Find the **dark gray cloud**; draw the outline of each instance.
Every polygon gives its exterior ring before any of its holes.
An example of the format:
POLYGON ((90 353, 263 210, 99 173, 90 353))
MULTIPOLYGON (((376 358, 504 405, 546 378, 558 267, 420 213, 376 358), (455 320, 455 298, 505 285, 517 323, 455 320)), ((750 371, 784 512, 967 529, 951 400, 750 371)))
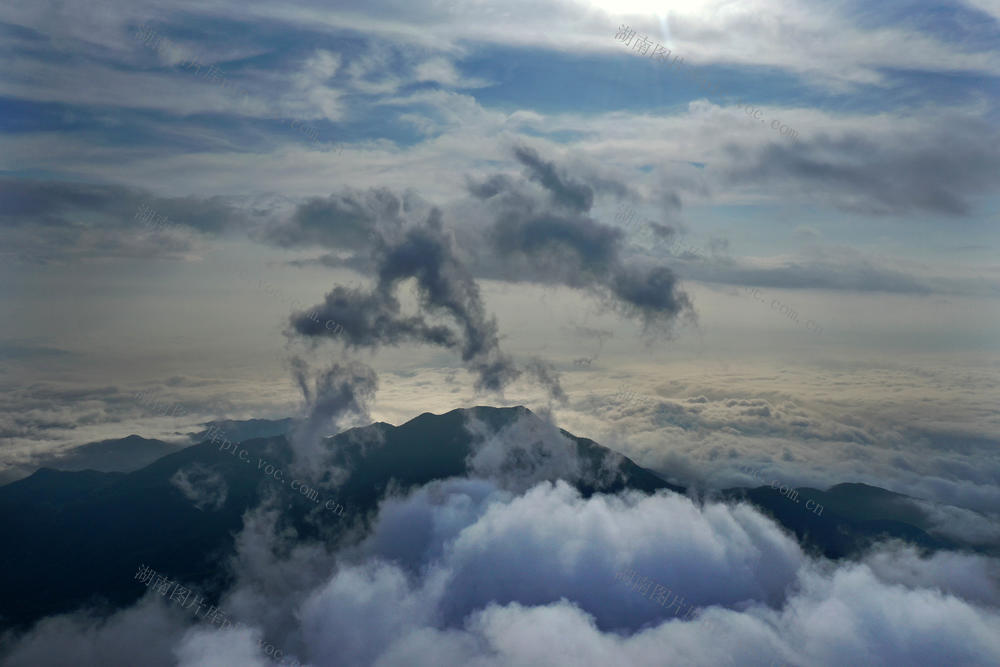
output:
POLYGON ((934 130, 929 132, 901 131, 892 133, 890 140, 881 141, 856 135, 825 136, 795 145, 773 142, 760 149, 729 147, 732 160, 724 176, 729 183, 765 185, 778 191, 821 200, 847 210, 870 214, 901 215, 918 212, 964 217, 973 211, 975 197, 995 193, 1000 182, 996 176, 1000 169, 1000 154, 994 148, 1000 141, 1000 130, 982 121, 964 116, 945 116, 934 130))
POLYGON ((647 221, 648 224, 656 239, 663 243, 671 243, 678 231, 674 226, 653 221, 647 221))
POLYGON ((421 316, 402 316, 400 303, 392 293, 384 291, 367 291, 362 288, 336 286, 325 297, 323 303, 307 312, 299 313, 292 317, 291 326, 295 333, 309 337, 329 336, 340 340, 350 347, 361 348, 382 345, 398 345, 405 342, 420 342, 445 347, 457 347, 460 343, 459 336, 453 329, 445 325, 431 325, 421 316), (335 331, 335 324, 343 328, 340 332, 335 331), (316 312, 316 317, 309 317, 312 312, 316 312))
POLYGON ((372 245, 372 233, 380 226, 398 228, 402 225, 401 210, 404 203, 387 188, 374 188, 364 192, 349 190, 322 198, 312 198, 299 205, 288 220, 269 229, 265 235, 267 240, 281 246, 317 245, 326 247, 352 249, 365 249, 372 245))
MULTIPOLYGON (((495 353, 487 353, 488 361, 472 360, 494 346, 495 326, 485 315, 473 275, 511 281, 534 281, 590 290, 624 315, 667 329, 678 315, 693 313, 692 304, 667 266, 650 264, 635 265, 624 257, 622 229, 593 220, 587 214, 594 202, 594 188, 580 180, 560 175, 555 164, 544 160, 532 148, 516 147, 513 154, 528 168, 529 181, 498 173, 482 179, 467 178, 467 189, 479 203, 475 214, 492 219, 483 225, 457 220, 446 233, 442 213, 410 193, 402 201, 384 189, 363 194, 350 191, 302 203, 288 221, 269 230, 266 240, 281 245, 314 245, 354 251, 349 258, 331 254, 297 262, 375 271, 380 286, 371 292, 335 287, 312 321, 305 312, 292 319, 293 330, 305 336, 323 336, 327 319, 343 325, 348 346, 394 345, 407 340, 451 347, 461 335, 464 362, 476 365, 483 374, 495 376, 480 383, 483 388, 498 389, 515 376, 495 353), (394 294, 396 283, 415 277, 424 309, 459 321, 462 333, 428 322, 421 316, 403 318, 394 294), (407 210, 413 213, 427 211, 425 223, 405 222, 407 210), (458 260, 461 253, 468 255, 468 263, 458 260), (376 253, 374 263, 369 258, 369 251, 376 253), (455 247, 448 235, 461 243, 455 247)), ((616 189, 602 176, 599 190, 626 193, 628 188, 616 189)), ((673 228, 662 224, 661 234, 673 228)))
POLYGON ((670 269, 662 266, 643 268, 621 267, 612 275, 611 290, 615 297, 614 306, 627 316, 641 318, 645 327, 668 326, 677 315, 683 313, 693 313, 691 301, 685 293, 679 289, 677 277, 670 269))
POLYGON ((520 375, 512 361, 500 351, 497 322, 486 313, 478 285, 469 270, 455 255, 449 237, 445 235, 439 212, 434 208, 424 222, 413 225, 392 235, 392 230, 376 234, 375 257, 377 282, 371 291, 336 287, 325 296, 324 303, 314 309, 316 316, 311 318, 307 312, 292 316, 290 334, 308 337, 343 337, 348 346, 367 347, 413 342, 458 349, 466 366, 477 375, 477 389, 498 392, 520 375), (404 317, 395 294, 403 281, 414 279, 421 310, 420 314, 404 317), (428 322, 427 316, 444 317, 458 324, 457 328, 428 322), (327 324, 331 321, 343 327, 342 334, 327 324))
MULTIPOLYGON (((430 208, 423 222, 401 223, 399 200, 386 191, 372 191, 363 207, 356 192, 301 204, 289 222, 271 233, 270 239, 283 244, 342 245, 359 251, 363 237, 370 243, 377 284, 370 290, 335 286, 319 306, 292 316, 288 335, 310 339, 337 338, 350 349, 415 342, 460 350, 462 361, 477 377, 477 390, 500 391, 520 375, 512 360, 501 352, 496 321, 486 313, 477 283, 445 229, 440 209, 430 208), (404 317, 396 293, 401 283, 413 278, 421 312, 404 317), (458 328, 431 321, 428 317, 445 318, 458 328), (345 231, 336 231, 342 217, 345 231)), ((476 260, 498 249, 504 258, 519 260, 532 268, 526 275, 593 291, 622 314, 641 319, 647 331, 667 330, 678 315, 694 311, 672 272, 666 266, 625 266, 621 256, 621 230, 599 223, 578 212, 590 209, 594 195, 590 187, 559 175, 554 164, 543 161, 532 149, 516 148, 515 154, 554 201, 556 210, 547 210, 528 189, 528 182, 495 175, 480 183, 469 179, 469 192, 497 212, 495 220, 480 236, 462 236, 479 243, 469 251, 476 260)), ((557 401, 566 398, 554 376, 536 363, 530 370, 557 401)), ((425 210, 421 202, 413 203, 411 211, 425 210)))
POLYGON ((487 199, 503 192, 510 190, 512 183, 511 179, 507 176, 502 174, 496 174, 479 183, 477 183, 471 179, 466 179, 466 186, 470 193, 480 199, 487 199))
POLYGON ((145 204, 167 218, 173 224, 208 233, 219 233, 239 222, 243 216, 227 199, 218 196, 206 198, 188 197, 161 197, 137 189, 112 185, 50 181, 33 181, 0 179, 0 223, 4 226, 38 225, 46 227, 83 227, 104 225, 119 227, 137 227, 134 219, 138 208, 145 204))
MULTIPOLYGON (((687 279, 719 284, 794 289, 820 289, 859 292, 880 292, 923 295, 944 294, 979 296, 1000 296, 1000 282, 988 276, 952 277, 916 272, 912 266, 895 265, 891 259, 870 257, 849 248, 815 245, 800 255, 764 266, 751 264, 731 255, 728 239, 712 237, 703 247, 686 247, 677 240, 683 229, 678 225, 646 220, 635 242, 629 242, 621 228, 604 225, 589 218, 545 210, 511 178, 489 178, 485 182, 491 182, 487 205, 497 214, 497 221, 483 230, 474 227, 456 229, 456 238, 465 242, 476 261, 471 264, 477 277, 513 282, 524 281, 561 284, 582 289, 607 280, 609 267, 615 267, 630 252, 646 257, 646 261, 662 261, 665 254, 673 267, 687 279)), ((297 260, 290 263, 301 266, 317 264, 334 268, 345 268, 364 273, 372 268, 368 255, 357 253, 345 257, 331 253, 308 260, 297 260)), ((469 180, 469 192, 482 193, 481 183, 469 180)))
POLYGON ((595 221, 587 215, 593 202, 592 189, 581 183, 558 176, 555 165, 542 160, 533 149, 515 147, 515 155, 532 170, 532 179, 538 182, 556 204, 538 200, 527 182, 510 179, 488 179, 489 187, 470 182, 469 191, 483 201, 494 218, 485 235, 492 247, 512 269, 505 275, 506 279, 554 283, 590 290, 623 315, 641 320, 648 331, 668 331, 678 316, 693 315, 692 303, 683 291, 675 274, 665 265, 625 257, 623 244, 624 234, 621 229, 595 221))
MULTIPOLYGON (((543 160, 534 149, 523 146, 514 148, 514 156, 529 169, 531 179, 540 182, 545 189, 549 192, 555 202, 574 211, 583 212, 590 210, 594 196, 593 189, 588 185, 559 175, 554 163, 543 160)), ((607 187, 607 181, 603 181, 602 186, 607 187)))
MULTIPOLYGON (((411 343, 431 344, 458 352, 466 368, 475 375, 477 390, 499 392, 521 375, 511 358, 501 352, 496 319, 487 314, 476 279, 456 254, 451 238, 445 232, 440 211, 411 196, 404 199, 403 213, 424 215, 419 221, 404 224, 400 217, 400 201, 387 191, 370 191, 365 211, 359 208, 357 196, 351 194, 312 201, 300 207, 281 233, 295 232, 284 242, 329 245, 345 239, 348 246, 366 244, 376 281, 370 289, 336 286, 325 295, 323 303, 308 311, 293 314, 287 334, 290 340, 336 339, 348 350, 411 343), (420 308, 416 314, 404 316, 397 294, 402 285, 412 279, 420 308), (350 208, 344 235, 329 231, 338 228, 338 216, 350 208)), ((321 439, 349 413, 364 414, 365 403, 356 402, 358 395, 370 398, 377 385, 373 370, 355 361, 350 368, 338 364, 317 378, 315 391, 308 383, 308 364, 299 357, 292 361, 292 371, 305 399, 307 416, 293 431, 300 466, 311 472, 322 469, 321 439)), ((536 373, 551 392, 564 396, 551 375, 536 373)))
POLYGON ((192 249, 198 234, 216 235, 240 225, 253 224, 269 215, 269 211, 244 212, 224 197, 161 197, 133 188, 102 184, 0 179, 0 232, 8 250, 29 261, 47 261, 74 257, 115 256, 144 257, 182 253, 192 249), (154 214, 143 216, 142 211, 154 214))
POLYGON ((611 270, 616 260, 623 233, 618 229, 597 222, 585 217, 566 217, 545 213, 522 217, 511 215, 499 219, 492 229, 492 238, 497 248, 506 255, 518 253, 529 255, 542 271, 555 275, 561 275, 564 281, 574 286, 584 285, 600 278, 611 270), (574 276, 580 276, 579 283, 573 285, 574 276))

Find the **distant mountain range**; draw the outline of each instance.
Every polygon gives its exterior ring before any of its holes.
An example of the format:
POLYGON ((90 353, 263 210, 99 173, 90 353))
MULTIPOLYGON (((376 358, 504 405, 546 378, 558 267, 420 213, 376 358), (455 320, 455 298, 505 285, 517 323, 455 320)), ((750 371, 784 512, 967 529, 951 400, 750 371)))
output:
MULTIPOLYGON (((76 461, 103 459, 105 466, 126 467, 160 453, 153 461, 129 472, 110 470, 61 471, 43 467, 28 477, 0 488, 0 626, 22 628, 42 617, 86 605, 106 612, 135 602, 147 589, 132 578, 141 563, 216 596, 232 583, 223 565, 234 551, 234 536, 241 530, 244 512, 269 499, 283 509, 282 520, 304 537, 336 541, 348 537, 347 527, 366 529, 387 489, 405 490, 448 477, 467 475, 475 441, 464 425, 473 417, 495 433, 523 418, 540 419, 522 406, 511 408, 475 407, 436 415, 425 413, 398 427, 381 422, 349 430, 327 439, 332 470, 303 491, 291 474, 292 451, 285 435, 290 421, 219 422, 225 432, 241 440, 232 451, 220 451, 220 446, 206 441, 177 451, 175 446, 134 436, 92 444, 76 461), (332 473, 338 468, 348 471, 343 479, 332 473)), ((926 516, 909 497, 861 484, 840 484, 826 491, 800 487, 796 502, 769 487, 726 489, 721 497, 751 502, 795 534, 804 548, 836 559, 858 553, 879 539, 895 538, 929 549, 962 547, 929 535, 926 516), (823 505, 822 517, 805 507, 823 505)), ((582 465, 577 479, 567 479, 586 495, 633 489, 650 494, 663 488, 683 494, 685 490, 591 440, 560 431, 575 444, 582 465)))
MULTIPOLYGON (((188 445, 147 438, 136 435, 130 435, 124 438, 110 439, 77 446, 68 451, 47 455, 36 460, 32 469, 22 466, 0 471, 0 485, 28 476, 34 469, 45 468, 67 471, 92 470, 104 472, 132 472, 146 466, 164 456, 178 451, 188 445)), ((201 442, 207 439, 210 429, 214 428, 224 437, 237 442, 253 438, 270 437, 287 433, 292 421, 290 418, 275 420, 261 419, 241 420, 221 420, 204 423, 205 429, 187 434, 188 442, 201 442)))
POLYGON ((206 423, 206 428, 199 432, 188 434, 193 442, 200 442, 208 439, 213 432, 213 428, 224 437, 232 441, 237 442, 257 438, 266 438, 275 436, 284 435, 288 432, 292 424, 292 418, 284 418, 279 420, 261 419, 239 420, 218 420, 206 423))

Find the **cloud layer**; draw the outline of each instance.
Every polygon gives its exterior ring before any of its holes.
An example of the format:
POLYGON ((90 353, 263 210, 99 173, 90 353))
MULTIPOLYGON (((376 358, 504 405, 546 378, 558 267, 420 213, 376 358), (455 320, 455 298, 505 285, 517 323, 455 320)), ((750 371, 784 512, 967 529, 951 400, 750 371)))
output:
POLYGON ((170 653, 182 664, 268 664, 257 645, 260 635, 307 665, 420 665, 633 664, 723 664, 736 655, 756 665, 775 660, 798 664, 833 665, 855 660, 869 664, 990 664, 1000 658, 997 564, 983 557, 942 554, 927 558, 906 549, 885 546, 861 561, 835 564, 813 560, 769 520, 745 505, 698 505, 671 492, 583 498, 565 483, 543 482, 519 494, 503 490, 486 479, 455 479, 435 483, 384 502, 368 538, 331 556, 283 537, 271 520, 248 519, 235 568, 239 580, 221 607, 247 614, 254 631, 163 628, 165 621, 181 622, 171 609, 149 599, 99 626, 72 619, 47 621, 17 645, 7 664, 51 664, 52 657, 75 647, 84 664, 100 664, 88 656, 130 654, 123 628, 132 627, 132 639, 159 632, 162 640, 149 644, 148 664, 167 664, 170 653), (682 598, 683 619, 673 605, 658 604, 615 576, 628 567, 682 598))

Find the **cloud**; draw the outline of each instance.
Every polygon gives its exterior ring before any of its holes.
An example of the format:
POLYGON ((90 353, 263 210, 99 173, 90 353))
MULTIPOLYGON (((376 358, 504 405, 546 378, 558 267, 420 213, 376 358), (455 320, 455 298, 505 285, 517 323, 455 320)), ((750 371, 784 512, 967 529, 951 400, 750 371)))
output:
POLYGON ((326 295, 324 303, 314 308, 315 318, 304 312, 292 316, 289 337, 343 337, 347 346, 373 348, 383 345, 395 345, 404 341, 430 344, 460 351, 463 364, 477 376, 477 389, 497 392, 520 375, 511 359, 500 350, 497 322, 486 313, 479 287, 471 273, 456 255, 449 236, 445 234, 439 210, 432 209, 426 219, 399 230, 381 230, 375 234, 375 261, 376 285, 369 291, 338 286, 326 295), (404 316, 395 294, 401 283, 414 279, 420 311, 418 315, 404 316), (443 317, 455 322, 457 328, 428 322, 428 317, 443 317), (342 332, 327 326, 330 320, 343 328, 342 332))
MULTIPOLYGON (((858 257, 856 253, 830 253, 825 257, 807 257, 785 260, 779 266, 762 266, 726 258, 701 261, 685 268, 685 275, 697 280, 742 286, 746 285, 792 289, 824 289, 863 292, 882 292, 902 294, 927 295, 935 292, 962 291, 961 286, 895 269, 885 259, 882 266, 868 258, 858 257)), ((972 280, 966 287, 975 288, 972 280)), ((979 285, 977 291, 982 292, 983 286, 979 285)))
POLYGON ((903 215, 921 212, 958 217, 970 215, 974 209, 974 198, 995 191, 996 181, 992 175, 1000 169, 1000 156, 986 148, 1000 140, 996 128, 978 119, 958 114, 943 114, 937 126, 920 131, 904 126, 879 139, 858 134, 835 136, 824 135, 796 146, 774 143, 755 149, 733 147, 729 150, 732 161, 725 169, 726 180, 732 184, 765 184, 779 192, 797 196, 811 190, 811 197, 846 210, 875 215, 903 215))
POLYGON ((269 667, 275 663, 264 655, 258 646, 258 633, 249 628, 230 628, 225 630, 215 631, 196 629, 189 634, 176 650, 177 667, 224 667, 235 664, 251 667, 269 667))
POLYGON ((133 606, 103 618, 85 613, 55 616, 44 620, 35 625, 31 631, 19 637, 16 646, 3 657, 4 664, 11 667, 50 666, 73 664, 84 666, 139 664, 167 667, 174 664, 172 650, 181 640, 184 627, 177 612, 168 608, 159 601, 149 597, 133 606))
POLYGON ((933 508, 926 517, 929 530, 973 548, 1000 549, 994 537, 1000 524, 1000 469, 991 457, 996 448, 991 368, 954 367, 950 364, 912 365, 869 361, 862 363, 826 363, 810 370, 792 365, 777 373, 767 364, 738 363, 724 369, 700 363, 669 365, 668 377, 654 369, 630 373, 626 389, 643 400, 613 395, 620 381, 609 379, 596 387, 593 379, 568 375, 571 404, 560 412, 560 420, 576 433, 585 433, 672 481, 693 489, 713 490, 761 484, 738 470, 744 465, 760 470, 763 480, 824 489, 843 482, 865 483, 926 500, 933 508), (926 393, 928 383, 934 383, 933 399, 926 393))
POLYGON ((310 118, 319 118, 335 120, 341 119, 345 114, 345 105, 340 101, 341 93, 327 84, 341 68, 342 57, 340 53, 319 49, 306 59, 301 69, 294 78, 294 86, 301 99, 302 108, 295 115, 310 118))
POLYGON ((503 253, 508 255, 518 253, 530 256, 538 268, 562 277, 567 284, 574 286, 598 279, 610 271, 615 261, 622 233, 616 229, 586 218, 563 217, 545 213, 522 218, 506 217, 498 221, 492 230, 494 244, 503 253))
MULTIPOLYGON (((452 237, 445 233, 439 209, 429 208, 424 219, 405 226, 376 228, 371 217, 355 229, 358 238, 365 229, 377 281, 370 289, 336 286, 324 297, 324 302, 308 312, 292 314, 286 334, 291 344, 297 341, 317 342, 329 338, 343 343, 342 356, 352 349, 419 343, 434 345, 459 353, 464 366, 475 376, 477 391, 500 392, 521 375, 513 360, 501 350, 497 322, 487 313, 477 282, 456 253, 452 237), (415 288, 418 313, 404 316, 397 292, 412 279, 415 288), (443 318, 454 325, 431 323, 443 318)), ((307 475, 341 477, 342 470, 325 471, 325 451, 321 440, 348 416, 367 417, 367 405, 373 399, 378 380, 373 370, 360 362, 336 363, 327 371, 317 374, 314 391, 309 383, 309 364, 302 356, 292 359, 292 371, 306 402, 306 417, 293 429, 292 440, 297 456, 295 465, 307 475)), ((565 398, 552 371, 538 362, 530 368, 553 396, 565 398)), ((376 193, 375 200, 388 203, 391 214, 398 213, 399 203, 386 192, 376 193)), ((314 218, 322 224, 329 220, 330 210, 320 202, 321 209, 314 218)), ((424 213, 425 207, 411 201, 410 211, 424 213)))
POLYGON ((476 88, 490 86, 489 82, 482 79, 465 77, 460 73, 451 60, 440 56, 433 56, 416 65, 413 74, 414 79, 422 82, 431 81, 450 88, 476 88))
POLYGON ((627 260, 623 250, 623 232, 618 228, 595 221, 587 215, 593 204, 593 189, 584 183, 559 174, 555 164, 541 159, 535 150, 523 146, 514 148, 515 157, 528 167, 531 180, 537 182, 549 196, 549 201, 540 200, 524 181, 494 176, 480 182, 469 181, 468 192, 488 205, 493 221, 485 235, 507 263, 509 279, 557 283, 589 290, 624 316, 640 319, 647 333, 669 332, 677 317, 694 317, 693 303, 680 287, 679 280, 669 267, 653 262, 627 260))
POLYGON ((556 203, 578 212, 584 212, 589 210, 593 203, 593 189, 585 184, 573 181, 562 177, 558 174, 555 164, 541 159, 537 152, 529 147, 519 146, 514 149, 514 156, 529 169, 531 179, 540 182, 551 194, 556 203))
POLYGON ((170 479, 170 483, 175 487, 200 510, 219 510, 224 504, 228 494, 228 486, 224 478, 217 472, 196 463, 184 468, 178 469, 170 479))
POLYGON ((311 198, 298 205, 289 219, 268 229, 264 238, 278 246, 287 247, 317 245, 330 248, 360 250, 370 248, 372 244, 372 235, 379 226, 397 230, 402 224, 401 213, 402 204, 401 199, 386 188, 375 188, 365 191, 349 190, 323 198, 311 198))
MULTIPOLYGON (((796 0, 766 0, 751 7, 721 11, 719 2, 694 3, 670 9, 668 24, 645 3, 488 2, 474 8, 441 8, 435 5, 402 6, 393 0, 366 3, 364 12, 307 1, 276 7, 266 3, 223 4, 211 11, 161 12, 155 16, 157 23, 184 37, 185 47, 212 55, 214 61, 240 61, 246 51, 268 50, 275 27, 296 35, 306 48, 325 37, 347 35, 365 48, 365 57, 351 57, 346 69, 357 67, 356 82, 377 90, 372 79, 395 64, 391 58, 379 58, 379 53, 401 49, 410 61, 423 61, 416 49, 436 56, 462 54, 470 42, 593 57, 624 52, 611 38, 616 25, 626 20, 637 30, 661 41, 695 65, 724 65, 751 74, 761 67, 792 77, 810 77, 816 84, 842 91, 852 85, 884 83, 887 72, 908 68, 920 71, 998 73, 988 40, 961 40, 938 24, 878 25, 879 12, 859 18, 850 6, 832 5, 819 10, 796 0), (236 30, 248 25, 264 25, 272 30, 236 30), (208 16, 216 22, 206 28, 208 16)), ((112 3, 102 17, 92 17, 68 7, 45 13, 12 8, 5 13, 5 22, 44 34, 63 49, 86 53, 103 66, 90 76, 104 85, 95 94, 123 96, 130 86, 111 76, 143 49, 129 32, 150 16, 127 3, 112 3)), ((50 77, 39 75, 36 82, 27 77, 10 80, 7 92, 34 98, 79 99, 86 91, 70 85, 52 85, 50 77)), ((957 7, 961 37, 983 16, 957 7)), ((167 99, 160 105, 179 105, 192 92, 190 86, 167 99)), ((969 0, 968 4, 997 15, 989 0, 969 0)), ((249 71, 244 76, 250 80, 264 75, 249 71)))
MULTIPOLYGON (((386 190, 370 191, 366 197, 350 192, 307 202, 297 208, 290 221, 269 231, 269 238, 281 245, 327 245, 353 251, 358 264, 367 253, 377 283, 370 289, 335 286, 318 306, 292 316, 287 334, 291 339, 340 341, 346 350, 417 342, 460 351, 463 364, 476 376, 476 390, 498 392, 521 375, 512 360, 500 350, 497 321, 487 314, 475 277, 464 258, 478 266, 477 258, 490 254, 490 243, 506 257, 515 256, 532 268, 526 276, 542 276, 591 291, 624 316, 641 319, 647 333, 669 332, 678 315, 693 316, 692 304, 667 266, 626 264, 620 254, 620 231, 579 214, 593 204, 593 190, 583 183, 558 174, 555 164, 542 160, 533 149, 515 148, 515 155, 553 198, 552 205, 568 213, 533 212, 536 203, 526 181, 516 182, 502 175, 479 184, 470 179, 468 188, 489 206, 497 199, 496 220, 481 235, 473 232, 458 236, 445 229, 442 212, 412 195, 402 201, 386 190), (419 312, 405 316, 397 294, 402 283, 413 280, 419 312), (459 248, 458 239, 471 243, 471 247, 459 248), (458 326, 439 323, 442 318, 458 326)), ((554 373, 544 363, 530 362, 527 368, 557 401, 565 398, 554 373)))
MULTIPOLYGON (((584 479, 583 468, 578 456, 576 443, 561 433, 554 424, 533 416, 523 416, 495 433, 487 424, 473 421, 466 425, 474 439, 473 452, 465 463, 473 475, 491 480, 501 488, 521 493, 544 480, 565 479, 575 481, 584 479)), ((604 467, 611 470, 610 465, 604 467)), ((596 480, 588 480, 593 484, 596 480)))
MULTIPOLYGON (((880 664, 934 665, 952 661, 983 666, 1000 659, 997 561, 978 556, 943 553, 927 558, 905 549, 881 547, 860 561, 835 563, 810 558, 774 523, 746 505, 698 504, 671 492, 583 496, 563 482, 543 482, 514 492, 482 478, 435 481, 406 495, 385 498, 366 538, 327 557, 319 544, 299 543, 292 533, 278 531, 274 512, 250 518, 239 540, 235 587, 224 597, 222 607, 253 628, 251 632, 192 630, 149 645, 146 664, 158 664, 177 654, 185 665, 201 660, 257 665, 253 642, 262 635, 286 654, 309 664, 409 665, 636 664, 718 664, 736 653, 751 661, 783 660, 795 664, 832 665, 852 661, 880 664), (629 568, 676 595, 683 615, 615 576, 629 568)), ((116 621, 95 632, 63 619, 48 620, 12 648, 8 664, 52 664, 50 658, 86 641, 92 647, 76 664, 99 664, 92 655, 113 655, 127 639, 116 621)), ((147 619, 136 637, 148 636, 162 611, 147 598, 141 605, 114 618, 147 619)), ((532 434, 520 432, 516 440, 527 444, 532 434)))
POLYGON ((547 363, 540 359, 534 359, 525 364, 524 370, 535 377, 539 384, 545 389, 547 394, 555 401, 565 404, 568 398, 560 383, 559 375, 552 364, 547 363))
POLYGON ((648 331, 659 324, 668 330, 675 317, 680 314, 693 315, 693 308, 691 300, 679 287, 679 282, 676 276, 669 268, 661 266, 640 269, 630 267, 621 269, 614 274, 611 290, 616 298, 615 306, 625 315, 640 317, 648 331))
POLYGON ((964 657, 971 664, 986 664, 1000 654, 1000 643, 992 633, 1000 626, 998 611, 981 606, 997 596, 998 584, 987 569, 968 570, 969 562, 989 563, 980 557, 961 557, 953 563, 903 554, 912 564, 904 584, 896 571, 881 575, 893 558, 887 551, 873 555, 871 563, 847 563, 834 567, 810 560, 768 520, 746 506, 696 505, 676 494, 581 497, 565 484, 542 483, 517 496, 470 479, 431 484, 404 498, 387 501, 362 549, 304 601, 299 612, 305 654, 319 665, 335 659, 347 664, 446 664, 508 665, 529 664, 662 664, 666 656, 679 663, 711 666, 736 653, 763 661, 778 659, 800 664, 836 664, 853 657, 889 664, 937 664, 948 656, 964 657), (623 567, 631 567, 683 597, 698 610, 687 622, 613 576, 623 567), (988 592, 974 591, 973 580, 988 592), (374 619, 359 626, 358 618, 374 619))
POLYGON ((544 483, 516 496, 467 480, 431 484, 403 499, 387 501, 355 564, 343 564, 336 575, 315 589, 301 608, 302 636, 310 659, 321 664, 337 655, 348 664, 393 664, 404 655, 417 664, 606 664, 610 655, 632 664, 662 664, 666 651, 680 663, 715 665, 724 653, 742 650, 763 660, 777 658, 805 664, 831 664, 865 650, 891 664, 935 664, 932 659, 951 654, 968 656, 972 664, 983 664, 1000 651, 1000 643, 988 634, 1000 621, 996 611, 982 608, 983 594, 971 591, 968 582, 977 581, 995 597, 998 586, 984 570, 969 575, 960 561, 947 568, 913 556, 917 573, 903 587, 896 576, 883 579, 868 564, 848 563, 833 569, 811 561, 770 522, 745 506, 709 505, 701 509, 676 495, 581 498, 566 485, 544 483), (632 567, 701 610, 688 622, 614 578, 621 567, 632 567), (858 633, 854 625, 864 619, 874 627, 871 633, 858 633), (933 640, 943 644, 925 657, 922 653, 933 640), (828 608, 839 608, 841 623, 832 621, 828 608), (378 619, 359 627, 357 618, 378 619))
POLYGON ((0 180, 0 235, 7 239, 8 247, 16 248, 21 256, 34 261, 66 260, 95 257, 132 257, 183 256, 195 247, 201 235, 218 235, 263 213, 246 213, 224 197, 161 197, 138 189, 120 186, 52 181, 0 180))
POLYGON ((1000 608, 1000 560, 982 555, 943 551, 928 555, 919 553, 915 548, 907 546, 897 546, 892 548, 874 551, 865 559, 865 563, 880 579, 889 584, 903 585, 912 588, 922 587, 932 588, 979 605, 1000 608), (989 582, 985 587, 982 582, 989 582))
POLYGON ((302 391, 306 406, 306 415, 292 426, 289 438, 296 456, 294 466, 304 474, 319 475, 323 473, 338 478, 339 470, 331 467, 326 459, 329 453, 323 444, 323 439, 342 430, 345 420, 352 418, 363 424, 368 423, 368 407, 374 396, 378 383, 376 374, 370 367, 357 361, 334 364, 310 378, 308 365, 303 359, 296 357, 291 360, 292 375, 302 391))
POLYGON ((835 244, 813 244, 797 252, 768 257, 733 257, 728 251, 728 240, 716 238, 710 239, 706 248, 682 248, 674 241, 659 241, 652 231, 638 237, 634 249, 641 256, 656 258, 668 256, 672 267, 686 279, 710 284, 731 285, 740 287, 753 286, 800 290, 818 289, 860 293, 882 293, 919 296, 942 295, 995 297, 1000 295, 1000 281, 988 276, 989 266, 968 264, 960 269, 892 257, 835 244))

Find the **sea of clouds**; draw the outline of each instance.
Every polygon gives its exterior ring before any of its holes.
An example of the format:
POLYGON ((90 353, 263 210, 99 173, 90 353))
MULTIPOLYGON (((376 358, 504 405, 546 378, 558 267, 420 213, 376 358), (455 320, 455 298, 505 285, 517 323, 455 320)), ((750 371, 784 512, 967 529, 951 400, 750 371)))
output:
POLYGON ((230 567, 236 580, 219 605, 247 627, 220 629, 201 623, 153 593, 106 619, 85 611, 46 619, 15 642, 5 665, 270 665, 279 662, 261 652, 261 639, 281 649, 281 659, 309 665, 767 665, 773 663, 799 665, 993 665, 1000 660, 1000 562, 983 556, 950 552, 922 555, 902 544, 883 544, 857 560, 834 562, 806 554, 785 530, 747 504, 700 502, 666 490, 650 496, 634 491, 585 497, 564 481, 536 480, 541 465, 552 478, 579 468, 579 462, 554 454, 561 440, 526 420, 495 435, 483 434, 470 460, 471 476, 438 480, 407 492, 388 493, 365 531, 358 527, 336 546, 302 540, 283 524, 277 508, 264 505, 248 512, 230 567), (684 619, 615 578, 624 568, 634 569, 679 595, 697 611, 684 619), (515 439, 538 438, 544 455, 523 467, 528 485, 500 462, 498 438, 515 439))

